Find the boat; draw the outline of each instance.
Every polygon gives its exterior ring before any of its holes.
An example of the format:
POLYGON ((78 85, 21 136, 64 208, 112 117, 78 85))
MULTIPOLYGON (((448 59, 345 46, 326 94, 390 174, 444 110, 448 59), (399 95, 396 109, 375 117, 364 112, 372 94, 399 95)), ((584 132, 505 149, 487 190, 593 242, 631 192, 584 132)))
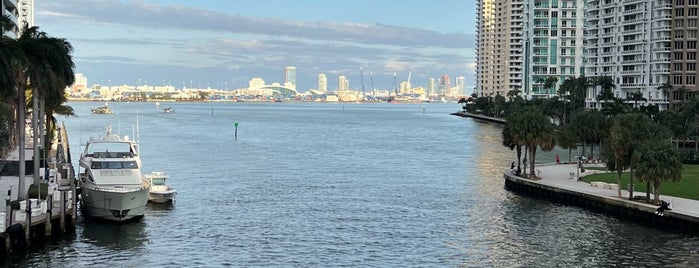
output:
POLYGON ((161 204, 168 203, 173 203, 176 195, 176 190, 166 184, 169 177, 165 172, 153 172, 144 176, 150 183, 149 197, 148 201, 155 203, 161 204))
POLYGON ((83 215, 94 218, 117 222, 122 222, 144 217, 150 183, 141 175, 141 162, 137 142, 126 136, 120 136, 111 132, 111 125, 107 125, 106 135, 90 139, 86 144, 79 161, 79 181, 80 203, 83 211, 83 215))
POLYGON ((175 112, 174 108, 170 107, 167 107, 163 109, 163 113, 173 113, 175 112))
POLYGON ((108 103, 105 103, 105 104, 99 107, 91 109, 91 112, 94 114, 111 114, 114 112, 109 108, 108 103))

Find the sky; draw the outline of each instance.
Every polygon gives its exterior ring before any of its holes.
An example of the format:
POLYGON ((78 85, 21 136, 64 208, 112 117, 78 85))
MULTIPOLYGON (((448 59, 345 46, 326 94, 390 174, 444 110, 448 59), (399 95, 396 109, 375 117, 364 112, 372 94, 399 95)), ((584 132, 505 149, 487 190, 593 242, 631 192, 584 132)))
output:
POLYGON ((50 36, 67 39, 75 49, 73 56, 77 72, 88 77, 88 85, 142 85, 229 89, 246 88, 250 79, 260 77, 268 84, 284 82, 283 71, 286 66, 295 66, 297 70, 297 90, 301 92, 317 88, 318 73, 326 73, 329 90, 337 88, 339 76, 346 75, 352 89, 392 89, 396 83, 410 79, 411 85, 427 87, 428 78, 449 75, 453 86, 457 76, 465 76, 469 95, 474 84, 476 0, 196 0, 35 0, 35 24, 50 36))

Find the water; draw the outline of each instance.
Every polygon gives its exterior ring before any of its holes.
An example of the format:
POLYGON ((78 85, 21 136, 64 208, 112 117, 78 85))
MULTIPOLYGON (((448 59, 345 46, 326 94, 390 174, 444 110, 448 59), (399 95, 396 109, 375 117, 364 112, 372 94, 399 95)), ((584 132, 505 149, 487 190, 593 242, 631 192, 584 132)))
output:
MULTIPOLYGON (((103 133, 105 125, 109 123, 123 134, 132 134, 138 117, 141 151, 145 172, 166 171, 171 175, 170 184, 179 191, 175 206, 149 206, 142 221, 121 225, 88 222, 79 217, 75 236, 45 246, 23 257, 10 258, 5 264, 16 266, 54 267, 108 266, 133 267, 227 266, 272 266, 321 267, 334 266, 383 267, 504 267, 699 266, 699 238, 661 231, 581 209, 520 196, 505 190, 501 170, 508 168, 514 154, 500 144, 500 127, 450 115, 459 108, 458 104, 410 104, 230 103, 162 103, 175 108, 175 114, 165 114, 153 103, 111 103, 114 115, 91 115, 88 110, 102 103, 71 103, 79 117, 59 117, 68 127, 74 162, 78 160, 80 141, 103 133), (239 122, 238 139, 234 140, 234 122, 239 122)), ((540 158, 554 159, 551 153, 540 158)))

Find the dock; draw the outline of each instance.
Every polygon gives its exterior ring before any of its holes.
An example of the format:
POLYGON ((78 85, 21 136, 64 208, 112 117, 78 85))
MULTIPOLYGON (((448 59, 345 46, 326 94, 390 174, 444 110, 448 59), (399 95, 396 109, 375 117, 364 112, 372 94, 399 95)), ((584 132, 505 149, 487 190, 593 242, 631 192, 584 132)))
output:
MULTIPOLYGON (((70 157, 70 150, 65 126, 61 126, 58 130, 56 139, 52 142, 52 146, 46 159, 47 167, 42 167, 40 173, 40 180, 43 187, 33 187, 39 189, 37 199, 27 194, 28 200, 18 200, 19 190, 27 192, 35 180, 33 174, 25 174, 25 189, 19 189, 19 178, 17 171, 19 163, 16 151, 2 162, 3 172, 13 174, 0 176, 0 194, 5 194, 5 206, 0 209, 0 240, 0 254, 4 256, 10 254, 25 252, 34 243, 43 243, 49 238, 55 238, 65 234, 74 232, 76 219, 76 188, 74 172, 70 157)), ((33 160, 33 145, 30 140, 26 145, 27 173, 32 173, 33 160)))
MULTIPOLYGON (((671 203, 673 210, 666 211, 662 217, 655 213, 658 206, 640 201, 628 200, 629 191, 622 190, 622 197, 618 197, 617 185, 603 182, 586 183, 578 180, 581 174, 577 168, 577 164, 545 164, 536 166, 536 174, 541 179, 534 180, 517 176, 508 170, 504 172, 505 186, 508 190, 521 194, 545 199, 569 205, 573 205, 593 210, 599 212, 644 223, 651 226, 672 231, 699 235, 699 201, 690 199, 661 195, 660 199, 671 203)), ((591 174, 597 172, 605 172, 587 169, 586 174, 591 174)))

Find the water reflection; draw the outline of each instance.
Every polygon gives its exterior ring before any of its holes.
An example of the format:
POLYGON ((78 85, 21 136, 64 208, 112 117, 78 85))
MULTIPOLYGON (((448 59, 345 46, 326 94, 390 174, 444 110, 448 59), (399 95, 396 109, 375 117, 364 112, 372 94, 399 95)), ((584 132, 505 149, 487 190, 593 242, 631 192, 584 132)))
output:
POLYGON ((79 237, 82 242, 105 248, 112 250, 122 250, 127 249, 132 250, 141 248, 146 245, 148 240, 145 231, 145 221, 139 220, 123 224, 110 223, 84 218, 77 224, 81 225, 79 237))

